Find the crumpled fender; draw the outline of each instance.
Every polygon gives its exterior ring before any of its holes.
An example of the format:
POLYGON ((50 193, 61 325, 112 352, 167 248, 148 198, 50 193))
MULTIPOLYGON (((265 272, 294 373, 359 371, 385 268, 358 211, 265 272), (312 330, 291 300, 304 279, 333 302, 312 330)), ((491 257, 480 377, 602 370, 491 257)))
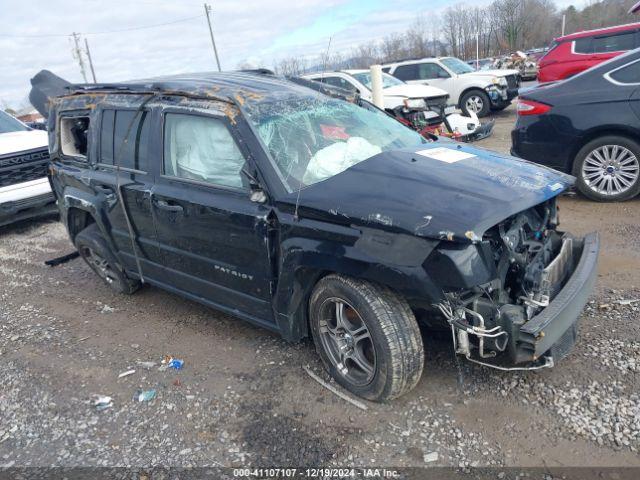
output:
POLYGON ((402 294, 405 298, 438 299, 442 294, 441 288, 436 285, 422 266, 423 262, 438 245, 438 241, 366 228, 354 228, 347 226, 331 225, 311 220, 302 219, 298 222, 293 222, 280 231, 287 232, 287 237, 282 239, 278 269, 279 277, 273 300, 274 315, 283 336, 289 340, 294 341, 307 336, 307 320, 306 301, 318 279, 329 273, 342 274, 386 286, 402 294))
POLYGON ((71 208, 76 208, 86 212, 92 216, 113 254, 117 256, 118 250, 110 234, 110 223, 106 213, 113 205, 113 200, 103 194, 93 194, 74 187, 66 187, 59 201, 61 206, 60 210, 61 220, 70 234, 68 213, 71 208))

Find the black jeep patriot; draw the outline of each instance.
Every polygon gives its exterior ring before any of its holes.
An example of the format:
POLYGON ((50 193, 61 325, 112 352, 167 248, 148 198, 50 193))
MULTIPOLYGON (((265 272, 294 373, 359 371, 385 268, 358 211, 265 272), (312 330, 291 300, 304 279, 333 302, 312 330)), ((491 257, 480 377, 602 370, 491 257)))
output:
POLYGON ((329 373, 352 393, 378 401, 394 398, 414 388, 421 375, 425 356, 420 329, 450 328, 455 351, 470 361, 501 369, 531 369, 548 367, 568 353, 576 338, 577 319, 594 284, 599 243, 596 233, 579 239, 558 230, 557 196, 571 186, 574 178, 524 161, 448 141, 424 138, 380 111, 330 97, 304 86, 263 72, 196 74, 120 83, 70 86, 49 104, 50 178, 63 222, 82 257, 107 284, 119 292, 132 293, 143 283, 158 286, 277 332, 292 342, 311 335, 329 373))

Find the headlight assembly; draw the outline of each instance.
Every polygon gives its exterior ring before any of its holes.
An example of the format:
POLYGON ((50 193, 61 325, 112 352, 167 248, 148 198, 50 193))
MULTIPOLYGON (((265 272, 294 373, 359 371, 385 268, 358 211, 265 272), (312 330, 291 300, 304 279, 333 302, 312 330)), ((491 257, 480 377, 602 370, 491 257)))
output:
POLYGON ((406 108, 415 109, 425 109, 426 107, 426 103, 424 99, 404 99, 404 104, 406 108))

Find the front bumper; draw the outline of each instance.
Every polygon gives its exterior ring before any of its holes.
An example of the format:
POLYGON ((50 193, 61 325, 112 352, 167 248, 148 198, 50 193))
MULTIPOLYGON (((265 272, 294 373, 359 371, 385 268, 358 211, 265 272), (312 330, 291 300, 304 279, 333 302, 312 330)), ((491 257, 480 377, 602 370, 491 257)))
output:
POLYGON ((488 95, 491 102, 491 106, 495 108, 499 107, 503 107, 509 105, 513 99, 517 97, 519 92, 519 88, 498 88, 491 86, 486 89, 488 95))
POLYGON ((579 258, 577 265, 573 273, 564 286, 546 308, 519 328, 519 333, 515 348, 515 363, 519 363, 538 360, 541 356, 552 355, 556 361, 567 355, 575 342, 577 329, 577 320, 584 307, 595 284, 597 273, 597 262, 599 250, 599 237, 597 233, 590 233, 580 241, 575 241, 574 252, 574 258, 579 258))
POLYGON ((55 205, 55 199, 50 187, 49 180, 45 177, 43 178, 21 183, 0 188, 0 227, 17 221, 50 214, 57 212, 55 205))

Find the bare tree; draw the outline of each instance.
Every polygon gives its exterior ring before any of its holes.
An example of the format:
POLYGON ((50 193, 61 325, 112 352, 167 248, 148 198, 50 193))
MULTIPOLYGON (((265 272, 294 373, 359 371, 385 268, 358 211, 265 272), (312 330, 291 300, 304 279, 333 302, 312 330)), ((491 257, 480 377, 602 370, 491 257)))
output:
POLYGON ((306 69, 306 60, 302 57, 289 57, 281 59, 276 65, 275 68, 275 72, 278 74, 288 76, 295 76, 300 75, 304 73, 306 69))

